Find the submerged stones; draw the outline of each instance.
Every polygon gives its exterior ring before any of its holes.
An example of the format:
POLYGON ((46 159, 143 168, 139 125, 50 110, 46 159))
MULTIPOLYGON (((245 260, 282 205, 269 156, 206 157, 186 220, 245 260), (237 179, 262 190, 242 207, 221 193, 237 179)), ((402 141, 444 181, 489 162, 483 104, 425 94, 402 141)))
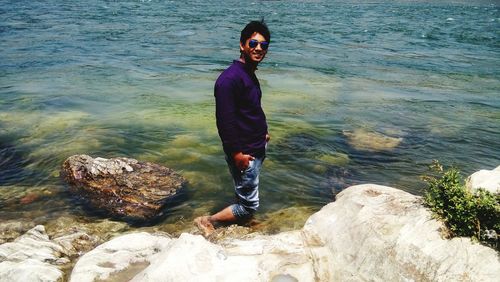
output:
POLYGON ((113 217, 128 219, 138 221, 148 221, 160 215, 167 202, 174 197, 185 184, 186 180, 172 169, 152 163, 144 162, 129 158, 113 158, 109 159, 99 158, 93 158, 87 155, 75 155, 68 158, 63 164, 62 172, 66 181, 73 187, 73 191, 90 203, 92 207, 108 213, 113 217))
POLYGON ((346 137, 349 144, 351 146, 357 150, 366 151, 384 151, 391 150, 397 147, 403 140, 403 138, 398 138, 389 136, 376 132, 372 132, 362 129, 357 129, 353 131, 344 130, 342 134, 346 137))

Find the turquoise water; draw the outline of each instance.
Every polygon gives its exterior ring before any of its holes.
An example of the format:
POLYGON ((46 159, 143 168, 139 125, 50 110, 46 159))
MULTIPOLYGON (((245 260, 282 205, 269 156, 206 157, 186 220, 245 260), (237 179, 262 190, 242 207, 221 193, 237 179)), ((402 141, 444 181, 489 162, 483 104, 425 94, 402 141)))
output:
POLYGON ((96 220, 69 193, 59 174, 61 164, 70 155, 82 153, 102 157, 125 156, 162 164, 180 171, 189 181, 187 196, 158 225, 172 232, 170 224, 183 220, 188 225, 195 216, 219 210, 233 200, 231 184, 215 126, 213 84, 218 75, 238 54, 239 31, 249 21, 264 16, 272 32, 272 43, 265 61, 257 72, 264 92, 263 101, 272 137, 261 180, 261 210, 257 216, 263 220, 284 210, 299 221, 331 200, 337 192, 352 184, 375 183, 397 187, 418 195, 424 186, 419 177, 434 158, 446 165, 455 165, 466 175, 480 169, 490 169, 500 164, 500 17, 498 1, 210 1, 1 1, 0 9, 0 220, 22 219, 42 223, 54 221, 63 215, 96 220))

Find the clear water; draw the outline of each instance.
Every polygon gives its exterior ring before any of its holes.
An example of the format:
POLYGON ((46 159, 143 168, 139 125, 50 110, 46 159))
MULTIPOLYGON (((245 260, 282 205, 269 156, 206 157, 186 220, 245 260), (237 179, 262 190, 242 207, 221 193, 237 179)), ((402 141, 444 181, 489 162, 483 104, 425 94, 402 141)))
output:
MULTIPOLYGON (((500 164, 500 7, 497 1, 252 1, 51 1, 0 1, 0 220, 26 220, 44 224, 56 220, 63 215, 90 221, 99 221, 70 196, 59 174, 61 163, 70 155, 82 153, 102 157, 125 156, 162 164, 180 171, 189 181, 187 196, 156 226, 164 231, 187 227, 195 216, 218 210, 233 201, 231 183, 215 126, 213 84, 219 73, 238 57, 239 32, 248 21, 265 17, 272 32, 272 42, 267 58, 258 71, 264 94, 263 101, 272 137, 261 180, 261 209, 258 216, 263 219, 284 214, 299 221, 328 202, 343 188, 356 183, 377 183, 419 194, 424 186, 419 177, 434 158, 446 165, 455 165, 466 175, 480 169, 490 169, 500 164)), ((291 220, 273 220, 276 229, 289 227, 291 220)))

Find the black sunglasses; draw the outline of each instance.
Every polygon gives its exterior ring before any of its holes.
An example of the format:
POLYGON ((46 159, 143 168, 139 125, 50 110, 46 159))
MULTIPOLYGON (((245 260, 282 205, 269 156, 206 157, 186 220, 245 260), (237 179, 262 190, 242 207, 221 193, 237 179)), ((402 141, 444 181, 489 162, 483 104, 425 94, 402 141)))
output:
POLYGON ((267 50, 269 46, 269 42, 265 41, 259 42, 258 40, 252 39, 248 42, 250 48, 256 48, 259 43, 260 45, 263 50, 267 50))

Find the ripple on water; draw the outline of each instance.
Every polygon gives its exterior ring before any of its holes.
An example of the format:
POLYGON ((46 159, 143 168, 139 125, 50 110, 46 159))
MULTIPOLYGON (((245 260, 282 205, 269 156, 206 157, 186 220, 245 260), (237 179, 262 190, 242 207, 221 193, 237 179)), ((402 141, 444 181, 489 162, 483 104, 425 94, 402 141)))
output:
POLYGON ((2 142, 0 145, 0 186, 13 184, 17 182, 20 175, 26 175, 24 167, 27 163, 27 159, 25 159, 14 145, 7 144, 2 142))

